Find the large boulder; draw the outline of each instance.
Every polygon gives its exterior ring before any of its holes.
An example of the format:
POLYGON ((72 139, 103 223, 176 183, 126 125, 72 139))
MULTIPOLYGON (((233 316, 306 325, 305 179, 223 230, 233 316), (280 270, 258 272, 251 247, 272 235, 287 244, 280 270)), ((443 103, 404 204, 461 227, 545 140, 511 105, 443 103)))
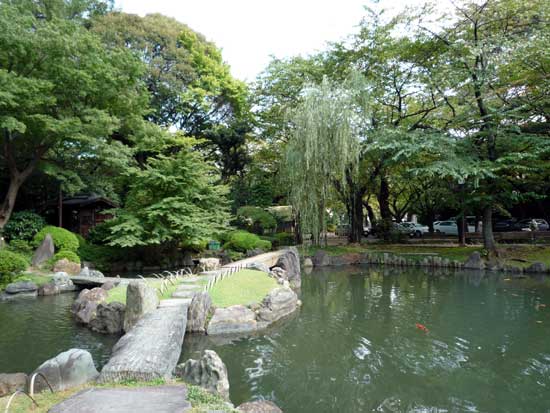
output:
POLYGON ((206 321, 212 306, 212 301, 208 292, 202 292, 194 295, 194 296, 188 309, 187 325, 186 330, 188 332, 206 333, 206 321))
POLYGON ((237 407, 237 411, 245 413, 283 413, 283 411, 274 403, 270 401, 266 400, 262 400, 260 401, 247 402, 242 404, 237 407))
POLYGON ((99 303, 96 310, 96 316, 89 322, 89 327, 94 331, 105 334, 117 334, 122 332, 124 324, 125 305, 118 302, 114 302, 110 303, 99 303))
POLYGON ((137 322, 144 315, 156 309, 159 303, 159 299, 155 290, 142 281, 131 281, 127 288, 126 307, 124 322, 124 331, 128 332, 137 322))
MULTIPOLYGON (((44 375, 55 392, 65 390, 79 386, 96 379, 99 374, 95 367, 91 354, 88 351, 80 349, 70 349, 45 362, 36 369, 34 373, 40 373, 44 375)), ((35 391, 40 391, 48 389, 47 383, 38 375, 35 381, 35 391)))
POLYGON ((76 275, 80 273, 81 269, 80 265, 81 264, 70 261, 69 260, 64 258, 64 259, 59 260, 54 264, 53 271, 56 272, 64 272, 72 275, 76 275))
POLYGON ((189 383, 200 386, 212 393, 222 396, 224 399, 229 400, 229 385, 227 369, 225 365, 217 353, 211 350, 205 350, 203 356, 198 360, 190 359, 176 367, 176 375, 189 383))
POLYGON ((525 272, 530 273, 539 273, 539 274, 548 272, 547 271, 547 268, 545 264, 541 262, 535 262, 527 268, 526 267, 525 272))
POLYGON ((13 283, 7 285, 5 291, 8 294, 17 294, 24 293, 28 294, 32 293, 36 294, 38 287, 35 283, 28 281, 22 281, 13 283))
POLYGON ((322 250, 318 250, 312 258, 313 265, 316 267, 322 267, 331 265, 331 261, 330 257, 326 252, 322 250))
POLYGON ((467 260, 464 264, 463 268, 467 269, 484 270, 485 268, 485 264, 479 252, 475 251, 469 256, 467 260))
POLYGON ((80 271, 78 275, 81 277, 100 278, 104 278, 104 274, 101 272, 97 270, 91 269, 87 266, 84 266, 80 271))
POLYGON ((74 315, 77 322, 84 324, 88 324, 91 320, 95 318, 97 313, 97 306, 106 300, 107 296, 107 292, 100 288, 94 288, 91 290, 85 289, 81 291, 79 295, 72 305, 71 311, 74 315))
POLYGON ((52 283, 41 285, 38 290, 38 295, 41 296, 51 296, 60 294, 61 292, 60 288, 56 286, 56 285, 52 283))
POLYGON ((361 254, 351 253, 347 253, 345 254, 331 257, 330 261, 332 266, 333 265, 337 266, 344 265, 351 265, 358 264, 362 261, 362 257, 361 254))
POLYGON ((120 282, 119 280, 118 282, 111 280, 109 280, 107 281, 101 285, 101 288, 107 291, 108 291, 116 287, 120 282))
POLYGON ((0 374, 0 398, 6 396, 10 395, 18 390, 24 390, 26 386, 27 382, 27 375, 23 373, 14 373, 12 374, 0 374))
POLYGON ((294 312, 297 308, 298 298, 295 292, 291 288, 285 287, 281 287, 273 290, 264 298, 257 313, 257 320, 271 323, 294 312))
POLYGON ((252 262, 254 263, 247 264, 246 268, 248 269, 255 270, 267 273, 269 274, 270 273, 270 269, 266 264, 259 262, 252 262))
POLYGON ((73 282, 70 277, 66 272, 56 272, 49 283, 52 284, 59 288, 60 292, 66 292, 75 291, 76 289, 73 282))
POLYGON ((50 234, 46 234, 42 242, 39 246, 34 253, 31 261, 32 265, 36 267, 42 264, 54 256, 55 251, 53 238, 50 234))
POLYGON ((279 257, 274 267, 279 267, 286 271, 287 273, 288 280, 292 288, 299 288, 301 285, 301 274, 300 261, 298 251, 294 246, 289 248, 285 249, 283 254, 279 257))
POLYGON ((201 271, 212 271, 217 270, 220 266, 220 260, 217 258, 200 258, 199 261, 199 266, 201 271))
POLYGON ((311 258, 308 257, 304 259, 303 267, 306 268, 312 268, 314 266, 313 262, 311 258))
POLYGON ((256 314, 250 309, 242 305, 236 305, 225 308, 217 308, 207 327, 207 332, 209 335, 224 334, 236 334, 252 332, 257 329, 256 314))

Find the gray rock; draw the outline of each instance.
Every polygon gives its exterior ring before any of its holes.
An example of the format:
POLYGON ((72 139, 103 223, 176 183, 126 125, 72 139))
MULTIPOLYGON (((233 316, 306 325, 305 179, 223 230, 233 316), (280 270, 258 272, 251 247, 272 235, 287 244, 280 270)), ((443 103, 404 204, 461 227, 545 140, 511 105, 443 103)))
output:
POLYGON ((159 299, 155 290, 149 286, 145 282, 133 281, 128 285, 127 292, 126 307, 124 323, 124 331, 129 332, 141 317, 157 308, 159 303, 159 299))
POLYGON ((60 292, 64 292, 75 291, 76 287, 74 286, 73 282, 69 276, 66 272, 58 272, 56 273, 55 273, 50 283, 54 285, 59 288, 60 292))
POLYGON ((0 293, 0 301, 9 301, 21 299, 34 299, 38 296, 38 291, 34 291, 30 292, 26 292, 14 294, 0 293))
POLYGON ((96 315, 90 322, 89 327, 94 331, 105 334, 117 334, 123 332, 125 305, 118 302, 113 302, 108 304, 104 303, 97 304, 96 315))
POLYGON ((271 272, 276 278, 284 280, 288 280, 288 272, 283 269, 279 267, 273 267, 271 270, 271 272))
POLYGON ((211 350, 205 350, 202 357, 198 360, 190 359, 176 368, 176 375, 189 383, 201 386, 209 392, 222 396, 224 399, 229 400, 229 385, 227 369, 225 365, 217 353, 211 350))
POLYGON ((84 266, 80 271, 79 276, 82 277, 100 278, 104 278, 104 274, 100 271, 92 269, 91 270, 88 266, 84 266))
POLYGON ((258 320, 270 323, 277 321, 277 320, 290 314, 296 310, 298 298, 295 292, 291 289, 287 287, 281 287, 273 290, 263 299, 261 306, 258 312, 258 320))
POLYGON ((89 272, 89 277, 94 278, 103 278, 105 277, 103 273, 101 271, 92 269, 89 272))
POLYGON ((14 373, 12 374, 0 374, 0 398, 6 396, 10 395, 18 390, 24 390, 26 386, 27 382, 27 375, 23 373, 14 373))
POLYGON ((315 254, 312 259, 313 265, 316 267, 320 267, 329 266, 331 262, 330 257, 325 251, 319 250, 315 253, 315 254))
POLYGON ((102 284, 100 288, 101 288, 104 290, 108 291, 116 287, 117 285, 118 284, 111 280, 109 280, 102 284))
POLYGON ((254 262, 247 265, 247 269, 255 270, 267 273, 269 274, 270 273, 270 269, 269 268, 266 264, 258 262, 254 262))
POLYGON ((34 283, 27 281, 19 281, 21 282, 17 282, 9 284, 8 284, 5 290, 6 293, 10 294, 29 293, 33 293, 37 291, 38 290, 38 286, 34 283))
POLYGON ((249 250, 246 251, 246 256, 248 257, 252 257, 263 254, 266 252, 264 250, 257 248, 249 250))
POLYGON ((245 413, 283 413, 283 411, 274 403, 270 401, 266 400, 256 401, 244 403, 237 407, 237 411, 245 413))
POLYGON ((547 268, 545 264, 541 262, 534 262, 532 265, 525 269, 525 272, 530 273, 543 273, 547 272, 547 268))
POLYGON ((217 270, 220 266, 220 260, 217 258, 200 258, 199 261, 199 266, 202 272, 203 271, 210 271, 217 270))
POLYGON ((309 258, 305 258, 303 265, 306 268, 310 268, 314 266, 312 259, 308 257, 309 258))
POLYGON ((58 261, 54 264, 53 271, 56 272, 64 272, 72 275, 76 275, 80 273, 81 269, 81 268, 79 263, 72 262, 65 258, 58 261))
POLYGON ((91 290, 85 289, 81 291, 79 295, 73 304, 71 310, 75 317, 76 321, 83 324, 87 324, 96 317, 97 306, 107 298, 107 292, 100 288, 94 288, 91 290))
POLYGON ((254 312, 248 308, 242 305, 235 305, 225 308, 217 308, 207 327, 207 332, 209 335, 224 334, 236 334, 248 332, 251 332, 257 329, 257 325, 256 316, 254 312))
POLYGON ((46 234, 45 238, 40 245, 36 250, 33 255, 31 263, 32 263, 32 266, 38 266, 42 264, 51 258, 52 258, 55 252, 54 242, 52 237, 50 234, 46 234))
POLYGON ((79 274, 78 273, 79 277, 89 277, 90 275, 90 270, 88 266, 84 266, 81 270, 79 274))
POLYGON ((479 252, 476 251, 472 253, 464 264, 464 268, 467 269, 472 269, 481 270, 485 269, 485 264, 479 252))
POLYGON ((301 275, 300 260, 299 256, 298 251, 295 247, 291 247, 284 250, 284 254, 279 257, 274 267, 279 267, 285 270, 288 276, 288 280, 292 288, 299 288, 301 285, 301 275))
MULTIPOLYGON (((61 391, 79 386, 96 379, 99 374, 95 367, 91 354, 87 351, 80 349, 71 349, 58 355, 42 364, 35 372, 40 372, 45 376, 52 387, 54 391, 61 391)), ((35 391, 39 391, 46 390, 48 387, 44 380, 38 376, 35 381, 35 391)))
POLYGON ((188 309, 187 324, 186 331, 189 332, 206 333, 206 321, 212 306, 212 301, 210 295, 206 292, 198 293, 194 296, 188 309))
POLYGON ((50 296, 57 295, 61 293, 61 291, 59 287, 52 283, 47 283, 49 284, 42 285, 38 290, 38 295, 41 296, 50 296))

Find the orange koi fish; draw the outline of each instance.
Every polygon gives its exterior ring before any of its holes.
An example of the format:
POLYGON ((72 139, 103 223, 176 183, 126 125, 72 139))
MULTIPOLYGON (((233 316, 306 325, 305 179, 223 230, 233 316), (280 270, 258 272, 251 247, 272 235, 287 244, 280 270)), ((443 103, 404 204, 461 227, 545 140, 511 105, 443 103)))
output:
POLYGON ((428 333, 429 332, 428 328, 424 325, 419 323, 416 323, 416 328, 426 333, 428 333))

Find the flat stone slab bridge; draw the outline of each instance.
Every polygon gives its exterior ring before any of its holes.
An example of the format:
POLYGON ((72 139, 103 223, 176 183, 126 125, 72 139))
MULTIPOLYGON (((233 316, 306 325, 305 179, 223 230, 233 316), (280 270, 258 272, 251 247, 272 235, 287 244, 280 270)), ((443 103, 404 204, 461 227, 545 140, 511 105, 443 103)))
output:
MULTIPOLYGON (((117 382, 129 380, 149 381, 158 378, 167 378, 171 377, 179 359, 183 344, 187 321, 188 307, 194 294, 199 288, 198 282, 213 276, 205 274, 185 279, 180 288, 171 299, 161 301, 157 309, 144 315, 132 329, 128 332, 115 344, 111 358, 103 368, 99 378, 99 382, 117 382), (193 291, 193 284, 197 288, 193 291)), ((244 267, 252 263, 261 263, 270 267, 274 266, 277 260, 288 251, 281 250, 260 255, 223 266, 220 270, 236 267, 244 267)), ((90 282, 102 283, 110 279, 124 283, 128 283, 136 279, 105 278, 92 280, 84 277, 73 277, 73 283, 81 285, 91 286, 90 282)))

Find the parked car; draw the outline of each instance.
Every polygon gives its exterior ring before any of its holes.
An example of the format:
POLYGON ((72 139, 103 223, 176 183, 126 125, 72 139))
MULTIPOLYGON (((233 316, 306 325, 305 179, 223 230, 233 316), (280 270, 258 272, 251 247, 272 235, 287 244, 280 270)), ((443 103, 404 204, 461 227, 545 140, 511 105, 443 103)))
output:
POLYGON ((518 229, 517 226, 518 222, 514 219, 508 219, 504 220, 501 220, 494 222, 493 226, 493 230, 496 232, 506 232, 515 231, 518 229))
POLYGON ((536 219, 531 218, 527 219, 521 220, 516 225, 517 230, 528 231, 534 230, 537 231, 549 231, 550 227, 547 221, 543 219, 536 219))
POLYGON ((418 223, 408 222, 403 222, 399 224, 403 229, 403 232, 407 232, 411 237, 422 237, 423 234, 429 233, 429 227, 418 223))
POLYGON ((450 221, 437 221, 433 223, 434 232, 446 235, 458 235, 458 227, 456 221, 452 221, 448 220, 450 221))
MULTIPOLYGON (((476 217, 474 216, 466 216, 467 230, 467 232, 473 233, 476 229, 476 217)), ((449 221, 451 221, 455 222, 455 225, 458 221, 458 217, 454 217, 449 219, 449 221)))

